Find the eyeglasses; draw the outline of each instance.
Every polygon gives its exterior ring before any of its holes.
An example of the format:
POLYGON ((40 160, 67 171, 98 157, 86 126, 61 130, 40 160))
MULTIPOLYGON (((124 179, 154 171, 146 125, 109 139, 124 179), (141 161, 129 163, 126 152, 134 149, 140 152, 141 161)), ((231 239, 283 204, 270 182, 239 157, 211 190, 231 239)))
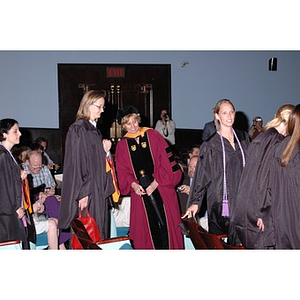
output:
POLYGON ((42 167, 42 165, 35 166, 30 163, 30 160, 29 163, 31 165, 32 169, 41 169, 42 167))
POLYGON ((97 107, 97 108, 101 110, 102 108, 104 111, 105 108, 104 104, 103 106, 99 106, 95 104, 91 104, 93 105, 97 107))

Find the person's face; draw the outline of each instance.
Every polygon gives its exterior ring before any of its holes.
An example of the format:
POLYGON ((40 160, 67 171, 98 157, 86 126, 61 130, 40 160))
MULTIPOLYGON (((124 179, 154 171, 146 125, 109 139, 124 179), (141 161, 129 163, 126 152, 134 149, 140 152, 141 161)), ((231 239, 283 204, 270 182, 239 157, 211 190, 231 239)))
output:
POLYGON ((131 134, 134 134, 138 132, 139 128, 139 124, 137 119, 133 116, 131 116, 126 124, 124 124, 124 129, 131 134))
POLYGON ((197 156, 199 155, 200 151, 200 149, 196 147, 192 149, 194 150, 190 153, 189 154, 190 157, 197 156))
POLYGON ((43 148, 44 152, 47 148, 47 143, 44 141, 43 140, 40 144, 43 148))
POLYGON ((257 126, 262 127, 262 121, 256 121, 254 118, 253 122, 253 126, 257 126))
POLYGON ((17 123, 7 132, 9 133, 4 133, 3 136, 5 139, 6 140, 2 142, 10 148, 11 148, 15 145, 20 143, 20 139, 21 133, 19 130, 19 127, 17 123))
POLYGON ((276 128, 279 133, 285 136, 287 135, 287 123, 285 122, 281 122, 276 128))
POLYGON ((191 178, 195 177, 194 176, 195 170, 197 163, 197 158, 193 157, 190 161, 188 167, 188 176, 191 178))
POLYGON ((26 160, 27 151, 25 150, 26 151, 22 151, 19 156, 19 157, 22 162, 25 162, 26 160))
POLYGON ((27 164, 29 169, 32 174, 38 174, 40 171, 42 167, 42 157, 39 155, 33 155, 27 160, 27 164))
POLYGON ((231 104, 227 103, 222 103, 224 104, 221 104, 219 112, 215 114, 215 118, 218 120, 219 120, 221 128, 222 127, 232 127, 234 123, 235 119, 235 112, 231 104))
POLYGON ((162 110, 161 113, 161 115, 160 115, 162 119, 164 116, 167 112, 166 110, 162 110))
POLYGON ((93 122, 94 121, 100 118, 101 114, 104 110, 105 99, 102 97, 98 99, 92 104, 91 104, 89 108, 90 112, 90 118, 93 122))

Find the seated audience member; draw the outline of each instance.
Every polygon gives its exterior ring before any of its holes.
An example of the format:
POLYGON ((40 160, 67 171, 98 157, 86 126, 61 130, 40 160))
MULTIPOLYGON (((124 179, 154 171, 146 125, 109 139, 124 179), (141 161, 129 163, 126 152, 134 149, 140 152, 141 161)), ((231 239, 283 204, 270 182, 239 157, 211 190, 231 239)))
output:
POLYGON ((36 143, 42 146, 43 147, 43 151, 42 153, 43 157, 43 161, 45 161, 45 163, 43 164, 47 165, 50 170, 52 170, 52 169, 56 171, 60 169, 60 165, 55 163, 54 162, 50 157, 46 151, 48 147, 48 142, 45 138, 41 137, 40 137, 36 139, 36 143))
POLYGON ((257 116, 254 118, 253 119, 253 123, 251 127, 250 126, 249 131, 248 133, 252 141, 253 140, 263 131, 263 119, 261 117, 257 116))
MULTIPOLYGON (((190 189, 194 175, 198 159, 198 156, 192 156, 189 161, 188 166, 188 171, 184 173, 183 179, 180 186, 177 189, 180 205, 181 212, 182 214, 186 211, 188 198, 190 191, 190 189)), ((204 217, 206 210, 206 201, 204 201, 202 206, 197 216, 200 219, 199 222, 205 229, 208 229, 207 221, 207 217, 205 215, 204 217)))
POLYGON ((12 153, 14 156, 19 165, 20 165, 27 160, 26 159, 28 153, 31 149, 27 146, 23 146, 19 147, 14 147, 13 146, 12 153))
POLYGON ((187 172, 185 172, 184 171, 182 180, 180 184, 177 188, 178 196, 179 196, 180 208, 182 214, 186 211, 186 207, 189 193, 190 192, 190 188, 194 174, 194 173, 198 158, 198 156, 194 156, 192 157, 191 157, 188 164, 188 168, 187 172))
POLYGON ((117 204, 117 207, 113 207, 112 210, 116 225, 116 227, 129 227, 130 225, 130 197, 126 196, 127 197, 122 197, 117 204))
POLYGON ((42 155, 37 151, 29 151, 26 162, 22 164, 23 169, 26 170, 29 184, 31 190, 36 189, 44 185, 46 188, 44 191, 36 192, 34 197, 32 197, 33 209, 35 214, 34 219, 37 234, 47 232, 49 249, 58 249, 58 234, 59 236, 59 249, 65 249, 64 243, 70 239, 70 233, 58 232, 57 227, 58 218, 60 203, 60 197, 55 195, 55 182, 48 168, 42 164, 42 155), (45 212, 46 216, 41 213, 45 212))
POLYGON ((198 145, 192 145, 188 150, 188 156, 187 163, 189 163, 190 158, 194 156, 197 156, 197 158, 200 152, 200 146, 198 145))

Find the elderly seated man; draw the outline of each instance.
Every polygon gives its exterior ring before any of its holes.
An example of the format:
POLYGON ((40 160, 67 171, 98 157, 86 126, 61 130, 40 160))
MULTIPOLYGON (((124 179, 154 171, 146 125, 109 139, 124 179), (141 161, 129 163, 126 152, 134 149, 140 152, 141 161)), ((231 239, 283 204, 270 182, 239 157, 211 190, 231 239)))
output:
POLYGON ((66 249, 64 243, 69 240, 71 236, 69 232, 59 232, 57 227, 60 203, 60 196, 55 196, 55 182, 47 166, 42 165, 42 155, 37 151, 30 151, 27 155, 26 162, 22 163, 22 167, 26 172, 31 192, 35 194, 32 200, 34 213, 33 217, 37 234, 47 232, 48 242, 49 249, 66 249), (45 186, 44 191, 38 191, 41 186, 45 186), (46 216, 41 214, 45 211, 46 216), (34 189, 36 189, 37 193, 34 193, 34 189))

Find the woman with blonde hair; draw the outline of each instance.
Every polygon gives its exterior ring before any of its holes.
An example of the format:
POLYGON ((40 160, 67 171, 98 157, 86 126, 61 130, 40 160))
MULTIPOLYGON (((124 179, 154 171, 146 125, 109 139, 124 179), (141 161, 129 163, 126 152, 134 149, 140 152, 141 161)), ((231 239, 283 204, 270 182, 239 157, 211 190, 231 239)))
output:
POLYGON ((299 215, 300 199, 300 125, 300 104, 298 104, 290 115, 287 130, 290 136, 286 137, 276 149, 275 156, 271 164, 270 174, 269 193, 270 203, 272 203, 272 219, 274 227, 275 243, 275 249, 300 249, 300 219, 299 215))
POLYGON ((240 178, 243 169, 245 165, 246 150, 250 142, 250 139, 247 132, 232 129, 235 119, 235 108, 231 101, 227 99, 222 99, 215 104, 214 113, 215 120, 217 123, 217 132, 209 139, 202 143, 188 201, 186 214, 182 217, 194 217, 201 207, 202 202, 205 195, 207 200, 208 222, 209 232, 213 234, 227 234, 229 244, 240 244, 230 226, 230 219, 234 212, 237 192, 240 178))
POLYGON ((177 225, 181 223, 179 205, 175 188, 179 184, 182 174, 180 167, 176 162, 168 144, 160 134, 159 132, 151 128, 140 127, 140 117, 136 108, 132 106, 129 106, 119 110, 118 117, 119 122, 126 133, 118 144, 116 150, 116 167, 121 195, 130 195, 131 199, 130 222, 130 231, 129 235, 135 249, 183 249, 183 239, 180 227, 177 225))
POLYGON ((65 152, 63 172, 64 176, 62 186, 62 190, 60 210, 58 225, 60 229, 65 229, 69 227, 72 220, 78 216, 79 209, 82 210, 88 207, 89 213, 96 220, 102 239, 109 238, 109 221, 108 202, 107 198, 114 192, 114 188, 111 173, 106 173, 106 156, 111 147, 111 141, 103 139, 101 134, 97 127, 97 122, 104 110, 106 92, 101 90, 97 91, 92 90, 86 93, 82 99, 77 113, 76 120, 70 127, 67 134, 65 146, 65 152))
POLYGON ((237 196, 236 207, 232 220, 237 234, 241 242, 246 248, 253 249, 266 249, 274 247, 274 240, 273 229, 271 219, 271 203, 267 200, 269 172, 270 164, 272 157, 274 156, 275 146, 282 141, 287 134, 287 128, 289 117, 295 107, 290 104, 280 106, 273 119, 267 123, 263 130, 251 143, 248 148, 247 155, 247 163, 244 169, 241 177, 237 196))

